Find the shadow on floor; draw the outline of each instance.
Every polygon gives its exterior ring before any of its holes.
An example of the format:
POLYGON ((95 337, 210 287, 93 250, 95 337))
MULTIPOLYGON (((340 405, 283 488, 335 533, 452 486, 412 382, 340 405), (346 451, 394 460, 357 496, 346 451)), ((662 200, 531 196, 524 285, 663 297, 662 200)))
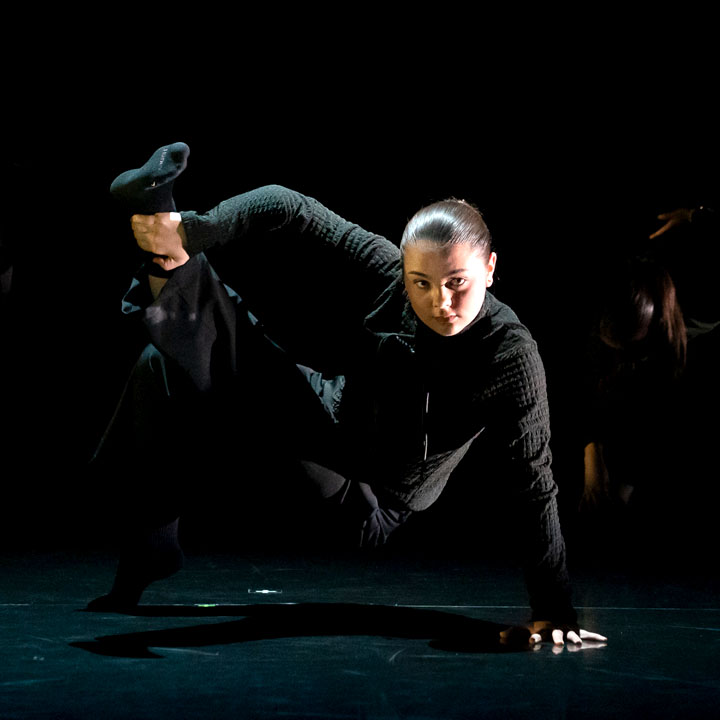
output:
POLYGON ((374 636, 413 639, 428 639, 432 648, 454 652, 491 653, 529 651, 529 630, 523 627, 512 627, 443 611, 406 607, 335 603, 308 603, 304 604, 260 605, 168 606, 140 606, 131 615, 146 617, 212 617, 243 616, 241 620, 97 637, 94 641, 73 642, 70 646, 101 655, 128 658, 161 658, 149 648, 182 648, 221 645, 282 638, 333 636, 374 636))

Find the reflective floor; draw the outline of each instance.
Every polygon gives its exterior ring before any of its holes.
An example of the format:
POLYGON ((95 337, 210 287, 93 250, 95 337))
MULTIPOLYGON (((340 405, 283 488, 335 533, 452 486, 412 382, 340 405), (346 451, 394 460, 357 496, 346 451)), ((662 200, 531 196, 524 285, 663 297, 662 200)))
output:
POLYGON ((574 570, 575 598, 583 626, 609 636, 608 644, 558 648, 544 645, 530 649, 523 640, 506 646, 497 641, 497 630, 527 620, 525 588, 515 568, 441 559, 401 551, 366 557, 330 555, 326 553, 189 552, 186 570, 149 588, 136 615, 83 612, 86 602, 108 590, 116 566, 111 552, 82 550, 35 551, 2 554, 2 583, 0 601, 0 719, 19 718, 414 718, 715 718, 720 700, 720 592, 717 580, 704 573, 664 574, 586 568, 574 570))

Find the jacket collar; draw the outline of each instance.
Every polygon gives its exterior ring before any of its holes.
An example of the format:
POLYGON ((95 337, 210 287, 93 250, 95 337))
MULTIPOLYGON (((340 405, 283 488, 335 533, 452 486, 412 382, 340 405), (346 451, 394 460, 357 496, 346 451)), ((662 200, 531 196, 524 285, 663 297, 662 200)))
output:
POLYGON ((418 325, 418 321, 405 292, 404 284, 401 277, 394 280, 378 298, 375 309, 366 316, 364 323, 365 328, 376 336, 400 335, 407 339, 414 338, 418 325))

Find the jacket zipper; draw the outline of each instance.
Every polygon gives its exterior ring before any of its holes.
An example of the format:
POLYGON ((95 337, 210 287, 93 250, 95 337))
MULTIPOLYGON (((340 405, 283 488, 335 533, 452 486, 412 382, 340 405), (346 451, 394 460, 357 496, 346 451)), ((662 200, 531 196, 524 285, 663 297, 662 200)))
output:
MULTIPOLYGON (((429 435, 427 427, 428 425, 427 420, 429 412, 429 403, 430 393, 424 386, 423 388, 425 397, 422 412, 422 420, 421 429, 423 440, 423 458, 422 475, 424 480, 426 468, 425 466, 429 452, 429 435)), ((411 345, 398 335, 393 335, 385 338, 381 341, 378 349, 378 353, 384 342, 388 341, 391 336, 397 341, 408 349, 411 355, 415 355, 415 350, 411 345)))

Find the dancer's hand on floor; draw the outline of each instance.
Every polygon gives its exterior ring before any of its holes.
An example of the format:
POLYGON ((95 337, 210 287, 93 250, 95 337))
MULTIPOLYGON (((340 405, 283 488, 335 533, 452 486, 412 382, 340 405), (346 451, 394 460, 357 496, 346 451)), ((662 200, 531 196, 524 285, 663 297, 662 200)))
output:
POLYGON ((500 633, 501 642, 503 645, 517 647, 523 645, 538 646, 544 642, 553 642, 553 652, 561 652, 567 642, 570 650, 582 649, 584 642, 586 647, 602 647, 607 642, 607 638, 599 634, 566 625, 559 625, 544 621, 537 621, 524 626, 513 626, 500 633))
POLYGON ((589 641, 602 643, 607 642, 607 638, 597 633, 587 631, 583 629, 570 627, 565 625, 558 625, 545 621, 534 621, 528 626, 530 633, 529 643, 533 645, 543 642, 552 641, 553 645, 562 646, 567 642, 576 645, 582 645, 583 641, 589 641))

